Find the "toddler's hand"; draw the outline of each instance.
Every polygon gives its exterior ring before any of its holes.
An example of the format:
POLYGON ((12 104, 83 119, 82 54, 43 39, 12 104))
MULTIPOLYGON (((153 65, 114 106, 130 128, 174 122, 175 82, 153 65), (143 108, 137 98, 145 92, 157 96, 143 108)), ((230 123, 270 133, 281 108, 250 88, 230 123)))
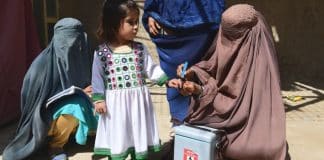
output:
POLYGON ((168 81, 168 87, 173 88, 182 88, 182 85, 183 83, 181 79, 172 79, 168 81))
POLYGON ((107 107, 105 102, 103 101, 99 102, 98 102, 94 104, 95 106, 95 111, 100 114, 108 113, 107 112, 107 107))

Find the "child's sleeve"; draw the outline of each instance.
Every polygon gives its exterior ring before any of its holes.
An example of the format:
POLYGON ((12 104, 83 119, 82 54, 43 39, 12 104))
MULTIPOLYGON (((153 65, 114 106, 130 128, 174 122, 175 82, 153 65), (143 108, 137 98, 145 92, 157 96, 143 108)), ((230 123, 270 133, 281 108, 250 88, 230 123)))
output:
MULTIPOLYGON (((105 100, 105 88, 103 76, 103 68, 101 64, 102 63, 100 60, 100 56, 98 51, 95 51, 94 54, 93 62, 92 67, 92 81, 91 79, 92 87, 92 98, 93 102, 101 101, 105 100)), ((102 56, 104 56, 103 54, 102 56)))
POLYGON ((151 80, 153 83, 158 85, 161 86, 167 82, 168 78, 166 74, 163 71, 159 65, 154 63, 151 56, 148 52, 147 48, 143 45, 144 64, 144 68, 147 78, 151 80))

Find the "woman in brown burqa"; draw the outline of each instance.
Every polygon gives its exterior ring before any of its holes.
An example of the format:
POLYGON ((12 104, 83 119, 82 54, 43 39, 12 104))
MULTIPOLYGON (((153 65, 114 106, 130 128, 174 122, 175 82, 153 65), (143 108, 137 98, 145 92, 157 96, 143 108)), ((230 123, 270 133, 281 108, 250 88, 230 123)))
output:
MULTIPOLYGON (((209 52, 210 57, 205 57, 206 60, 200 62, 188 69, 185 76, 187 80, 182 85, 181 94, 192 94, 191 105, 186 122, 193 124, 202 124, 215 128, 224 129, 227 134, 227 142, 223 148, 222 155, 224 159, 255 160, 282 160, 286 158, 285 114, 280 89, 280 80, 276 54, 272 37, 268 27, 263 16, 250 5, 242 4, 231 6, 223 13, 221 25, 218 35, 209 52)), ((178 75, 180 75, 181 65, 178 68, 178 75)))

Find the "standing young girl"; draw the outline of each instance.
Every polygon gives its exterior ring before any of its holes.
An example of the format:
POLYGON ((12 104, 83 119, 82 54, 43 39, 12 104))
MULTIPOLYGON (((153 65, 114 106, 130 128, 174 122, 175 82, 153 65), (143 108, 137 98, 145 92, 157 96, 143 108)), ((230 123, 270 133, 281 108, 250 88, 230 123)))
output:
POLYGON ((158 132, 150 94, 145 82, 145 77, 162 86, 168 79, 159 66, 153 63, 152 59, 144 45, 138 42, 132 41, 138 32, 139 11, 138 7, 133 0, 108 0, 104 3, 101 24, 98 30, 98 36, 106 42, 101 44, 95 52, 92 73, 92 77, 93 97, 95 105, 95 109, 100 115, 94 150, 95 154, 100 155, 107 155, 112 159, 125 159, 130 153, 133 159, 146 159, 148 151, 158 151, 160 146, 158 132))

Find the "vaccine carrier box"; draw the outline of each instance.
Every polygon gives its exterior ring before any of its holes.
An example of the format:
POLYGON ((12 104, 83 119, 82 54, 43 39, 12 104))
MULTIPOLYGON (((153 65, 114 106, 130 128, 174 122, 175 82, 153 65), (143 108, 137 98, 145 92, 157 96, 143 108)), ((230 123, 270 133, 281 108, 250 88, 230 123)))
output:
POLYGON ((188 125, 184 124, 186 125, 182 125, 174 127, 175 132, 174 151, 174 160, 215 160, 218 149, 220 144, 221 138, 224 134, 224 131, 204 126, 188 125))

